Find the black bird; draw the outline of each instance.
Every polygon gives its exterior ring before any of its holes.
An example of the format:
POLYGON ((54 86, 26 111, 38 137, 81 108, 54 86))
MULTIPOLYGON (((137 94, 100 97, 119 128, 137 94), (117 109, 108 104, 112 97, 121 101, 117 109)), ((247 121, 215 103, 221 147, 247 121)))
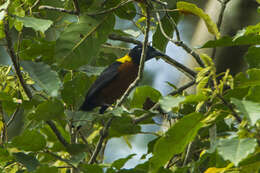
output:
MULTIPOLYGON (((96 107, 101 106, 100 113, 104 113, 104 111, 118 99, 122 96, 132 82, 137 78, 140 61, 142 49, 142 45, 138 45, 131 49, 129 53, 122 57, 118 59, 104 70, 97 79, 88 91, 84 101, 80 108, 80 110, 86 111, 90 111, 96 107)), ((149 46, 147 48, 147 53, 145 59, 145 61, 157 56, 161 56, 164 55, 157 51, 153 47, 149 46)))

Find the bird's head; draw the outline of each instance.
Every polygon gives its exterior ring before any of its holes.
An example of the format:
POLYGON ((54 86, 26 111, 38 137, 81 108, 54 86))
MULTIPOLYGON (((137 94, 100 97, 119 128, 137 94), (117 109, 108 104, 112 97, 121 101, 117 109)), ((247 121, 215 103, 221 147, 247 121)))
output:
MULTIPOLYGON (((136 64, 139 64, 140 62, 142 50, 142 45, 137 45, 139 46, 136 46, 132 49, 130 50, 129 55, 136 64)), ((145 60, 146 61, 157 56, 163 56, 163 54, 157 51, 152 47, 151 46, 147 46, 147 52, 145 60)))

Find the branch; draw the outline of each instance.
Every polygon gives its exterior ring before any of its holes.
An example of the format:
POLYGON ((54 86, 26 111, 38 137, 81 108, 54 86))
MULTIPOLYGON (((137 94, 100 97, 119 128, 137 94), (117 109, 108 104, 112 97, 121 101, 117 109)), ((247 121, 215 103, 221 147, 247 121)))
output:
POLYGON ((127 0, 125 1, 120 3, 114 7, 111 8, 100 12, 94 13, 90 13, 86 15, 92 16, 101 15, 112 12, 121 7, 129 3, 135 1, 133 0, 127 0))
POLYGON ((19 104, 15 111, 12 115, 11 117, 6 124, 6 127, 9 127, 15 118, 18 113, 20 109, 20 104, 19 104))
POLYGON ((100 132, 100 137, 96 147, 88 163, 89 164, 93 164, 95 162, 98 155, 102 148, 102 145, 104 140, 108 135, 108 131, 113 119, 115 118, 113 117, 109 119, 104 127, 100 132))
POLYGON ((80 13, 80 8, 77 0, 73 0, 73 4, 75 9, 75 12, 78 16, 80 13))
POLYGON ((141 41, 137 40, 136 40, 132 38, 127 37, 115 34, 111 34, 107 37, 112 40, 117 40, 129 43, 138 44, 136 45, 140 45, 143 43, 141 41))
MULTIPOLYGON (((167 55, 163 53, 158 50, 157 51, 164 55, 164 56, 159 57, 162 59, 167 63, 173 66, 178 69, 178 70, 182 72, 189 77, 193 79, 194 78, 196 77, 197 73, 185 66, 173 59, 167 55)), ((117 40, 129 43, 137 44, 139 45, 143 43, 139 41, 134 39, 123 36, 118 35, 114 34, 110 34, 109 37, 109 39, 113 40, 117 40)))
POLYGON ((48 154, 61 161, 64 162, 73 168, 77 170, 79 169, 76 167, 71 163, 70 162, 69 160, 65 159, 64 159, 58 155, 54 154, 55 153, 48 151, 50 150, 44 150, 44 152, 48 154))
MULTIPOLYGON (((221 8, 217 23, 217 27, 220 32, 222 22, 223 20, 224 13, 226 8, 226 6, 230 0, 222 0, 224 1, 219 1, 221 4, 221 8)), ((213 60, 216 54, 216 50, 217 48, 215 47, 212 52, 212 55, 211 56, 213 60)), ((215 39, 216 41, 216 36, 215 39)))
MULTIPOLYGON (((174 96, 174 95, 182 93, 184 90, 192 86, 196 83, 195 80, 192 81, 186 84, 174 91, 168 94, 173 96, 174 96)), ((147 113, 137 118, 133 119, 133 123, 136 124, 137 124, 145 120, 154 116, 155 115, 147 113)), ((158 104, 160 103, 156 103, 151 109, 150 107, 150 111, 152 111, 158 109, 160 105, 158 104)))
POLYGON ((27 96, 30 100, 32 98, 32 94, 30 90, 27 85, 26 85, 20 69, 20 66, 18 62, 19 58, 16 54, 13 48, 13 45, 12 40, 10 36, 9 30, 9 26, 8 15, 6 15, 6 17, 4 19, 4 27, 5 37, 7 44, 7 52, 8 52, 11 59, 17 75, 21 85, 27 96))
POLYGON ((42 5, 41 7, 40 5, 38 9, 41 10, 48 10, 55 11, 59 12, 66 13, 74 15, 78 15, 78 12, 73 10, 69 10, 62 8, 49 6, 47 5, 42 5))
POLYGON ((144 36, 144 41, 143 43, 141 57, 139 67, 137 78, 135 80, 128 88, 118 102, 117 101, 116 107, 121 106, 125 99, 130 93, 132 90, 139 82, 142 78, 144 66, 146 54, 147 52, 147 46, 149 34, 150 28, 150 10, 147 4, 146 9, 147 14, 146 21, 146 28, 144 36))
POLYGON ((58 139, 63 145, 64 147, 68 147, 69 143, 66 141, 58 130, 56 126, 53 122, 54 121, 46 121, 46 122, 50 127, 55 134, 58 139))
POLYGON ((222 96, 218 94, 217 97, 220 98, 221 101, 230 109, 233 114, 233 115, 238 123, 241 123, 242 121, 242 120, 239 116, 237 112, 234 110, 233 105, 225 100, 222 96))
POLYGON ((199 54, 196 53, 184 43, 182 42, 184 41, 176 41, 169 37, 165 32, 163 28, 162 24, 160 20, 160 17, 158 12, 156 12, 157 21, 158 21, 160 29, 161 29, 161 31, 165 38, 166 38, 177 46, 179 46, 183 48, 186 52, 193 56, 196 61, 201 67, 205 67, 205 66, 201 59, 200 58, 199 54))

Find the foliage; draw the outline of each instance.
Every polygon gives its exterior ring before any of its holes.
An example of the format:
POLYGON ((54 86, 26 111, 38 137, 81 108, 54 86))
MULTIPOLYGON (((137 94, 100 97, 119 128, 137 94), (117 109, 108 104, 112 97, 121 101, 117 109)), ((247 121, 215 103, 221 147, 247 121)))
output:
MULTIPOLYGON (((259 42, 260 24, 249 26, 237 32, 236 36, 221 36, 217 26, 205 12, 194 4, 182 1, 164 0, 169 4, 162 8, 162 4, 155 1, 146 1, 138 0, 129 2, 94 0, 81 1, 63 0, 44 1, 32 0, 9 0, 0 4, 0 41, 5 46, 8 53, 18 65, 21 75, 10 65, 0 64, 0 113, 1 117, 0 126, 1 135, 0 146, 0 172, 48 172, 53 173, 58 172, 133 173, 168 173, 203 172, 207 173, 226 172, 259 172, 260 168, 260 69, 260 55, 259 42), (109 109, 103 115, 99 114, 97 109, 90 112, 77 111, 84 99, 85 94, 95 79, 106 66, 113 62, 119 53, 117 43, 111 41, 111 35, 116 35, 120 38, 135 38, 128 30, 115 28, 119 22, 133 22, 137 29, 135 33, 142 34, 145 29, 146 9, 147 4, 150 8, 163 9, 167 8, 168 12, 160 11, 163 32, 152 14, 151 23, 152 39, 154 47, 164 52, 170 40, 164 37, 164 33, 172 37, 175 30, 174 23, 179 22, 181 14, 192 14, 203 19, 210 33, 214 35, 217 39, 208 41, 200 48, 209 48, 248 45, 248 50, 244 57, 249 67, 244 73, 240 73, 233 77, 227 71, 217 75, 215 65, 210 56, 203 53, 199 55, 205 66, 196 68, 197 72, 196 80, 196 93, 190 94, 177 89, 165 97, 157 90, 149 86, 139 86, 122 106, 109 109), (132 143, 127 137, 137 134, 143 134, 142 125, 149 124, 157 124, 155 116, 164 118, 165 114, 171 126, 165 131, 156 132, 156 138, 148 143, 147 148, 146 160, 139 163, 134 168, 124 169, 127 164, 136 154, 130 154, 109 164, 103 164, 105 145, 110 138, 123 137, 130 148, 132 143), (23 126, 19 134, 13 137, 8 136, 17 116, 23 117, 23 126), (148 102, 152 102, 154 107, 146 109, 148 102), (33 93, 31 97, 26 90, 26 87, 33 93), (81 126, 80 133, 75 127, 81 126), (95 156, 96 149, 100 152, 95 156), (15 54, 11 54, 12 49, 15 54)), ((123 43, 119 46, 130 46, 122 39, 123 43)))

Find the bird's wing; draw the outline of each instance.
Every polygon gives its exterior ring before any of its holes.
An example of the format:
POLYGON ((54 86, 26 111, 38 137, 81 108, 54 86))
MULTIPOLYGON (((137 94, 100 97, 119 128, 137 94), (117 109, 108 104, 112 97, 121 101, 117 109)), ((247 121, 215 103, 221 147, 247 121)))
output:
POLYGON ((107 85, 117 76, 119 72, 118 70, 119 66, 123 63, 118 62, 114 62, 103 71, 91 87, 88 91, 87 95, 85 99, 87 99, 84 101, 91 100, 92 100, 93 96, 94 98, 96 94, 107 85))

